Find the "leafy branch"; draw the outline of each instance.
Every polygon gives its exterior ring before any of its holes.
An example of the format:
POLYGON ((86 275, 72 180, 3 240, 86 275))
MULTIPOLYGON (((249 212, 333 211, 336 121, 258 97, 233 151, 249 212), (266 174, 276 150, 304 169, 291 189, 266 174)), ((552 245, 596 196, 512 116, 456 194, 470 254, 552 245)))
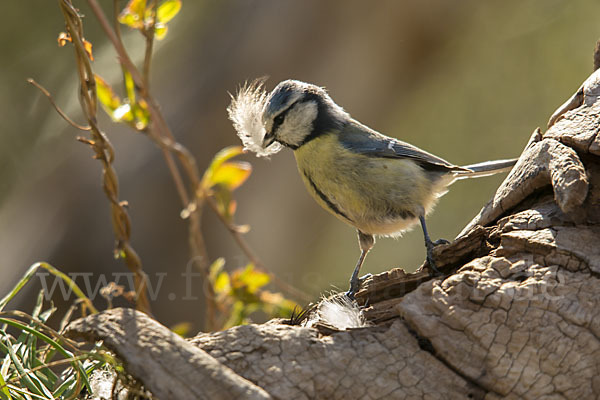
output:
POLYGON ((94 153, 94 158, 101 161, 103 168, 103 189, 111 205, 111 219, 116 240, 115 251, 115 256, 124 260, 125 264, 134 274, 134 279, 136 298, 136 308, 148 314, 152 313, 146 291, 147 278, 142 269, 141 260, 129 242, 131 232, 129 215, 126 210, 127 203, 119 200, 119 190, 117 174, 112 165, 114 158, 114 150, 108 138, 101 130, 97 122, 97 90, 91 64, 91 44, 84 39, 82 19, 69 0, 61 0, 59 4, 65 20, 67 33, 64 37, 64 41, 70 41, 74 46, 76 63, 80 86, 80 98, 81 107, 90 128, 90 138, 78 137, 78 140, 89 145, 94 153))
POLYGON ((115 254, 123 259, 136 276, 137 308, 149 313, 150 309, 145 292, 145 276, 142 271, 140 259, 129 244, 130 224, 125 208, 127 203, 118 201, 118 183, 112 164, 114 152, 109 140, 97 125, 96 112, 98 103, 115 122, 122 123, 150 138, 161 151, 182 203, 181 217, 188 221, 191 256, 207 282, 211 282, 205 293, 207 302, 205 329, 212 330, 218 327, 216 313, 218 308, 225 312, 223 307, 217 307, 215 288, 204 238, 201 231, 202 210, 206 204, 217 216, 231 234, 254 268, 266 274, 272 282, 283 290, 302 300, 310 300, 309 296, 279 279, 266 269, 242 237, 249 227, 236 225, 232 220, 237 207, 232 192, 247 180, 252 170, 249 163, 229 160, 243 153, 240 147, 228 147, 217 154, 205 172, 201 175, 195 158, 185 146, 177 142, 150 90, 150 74, 154 39, 162 40, 168 32, 168 24, 181 9, 181 0, 130 0, 122 10, 120 0, 113 0, 113 14, 112 22, 106 16, 96 0, 87 0, 94 16, 117 53, 122 72, 124 96, 120 96, 106 80, 92 72, 91 63, 93 59, 92 44, 84 39, 82 19, 70 0, 58 0, 66 22, 67 32, 59 34, 59 44, 64 45, 69 42, 74 45, 81 89, 80 101, 89 126, 76 124, 57 106, 49 93, 39 85, 32 81, 49 99, 59 114, 73 126, 78 129, 90 132, 91 138, 77 138, 92 147, 96 157, 102 161, 105 193, 111 202, 113 224, 117 241, 115 254), (145 40, 145 52, 141 72, 132 61, 123 43, 120 25, 139 31, 145 40))

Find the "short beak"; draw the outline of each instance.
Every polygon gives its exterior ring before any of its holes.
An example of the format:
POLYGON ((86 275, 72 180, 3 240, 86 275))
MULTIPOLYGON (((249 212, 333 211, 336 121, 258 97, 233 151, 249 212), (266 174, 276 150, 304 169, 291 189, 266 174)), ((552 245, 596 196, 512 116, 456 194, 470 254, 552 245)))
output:
POLYGON ((262 146, 266 149, 269 146, 275 141, 275 137, 273 133, 269 132, 267 132, 264 137, 263 140, 262 146))

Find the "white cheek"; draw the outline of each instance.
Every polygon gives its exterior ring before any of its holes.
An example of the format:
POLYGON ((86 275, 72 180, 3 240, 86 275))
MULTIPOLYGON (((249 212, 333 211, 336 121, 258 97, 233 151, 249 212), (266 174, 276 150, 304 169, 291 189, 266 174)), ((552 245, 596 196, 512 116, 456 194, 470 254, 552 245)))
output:
POLYGON ((309 102, 301 103, 297 105, 287 113, 285 120, 278 133, 278 135, 283 142, 294 145, 298 145, 303 142, 304 138, 308 136, 311 132, 313 127, 313 123, 317 117, 318 109, 316 102, 311 101, 309 102))

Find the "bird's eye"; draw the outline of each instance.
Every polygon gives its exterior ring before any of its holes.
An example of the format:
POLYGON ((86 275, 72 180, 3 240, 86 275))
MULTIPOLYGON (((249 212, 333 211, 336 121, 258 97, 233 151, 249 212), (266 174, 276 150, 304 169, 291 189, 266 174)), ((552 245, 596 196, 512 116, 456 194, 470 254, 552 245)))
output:
POLYGON ((285 117, 284 114, 281 114, 276 117, 275 116, 274 122, 274 126, 278 126, 282 124, 284 120, 285 117))

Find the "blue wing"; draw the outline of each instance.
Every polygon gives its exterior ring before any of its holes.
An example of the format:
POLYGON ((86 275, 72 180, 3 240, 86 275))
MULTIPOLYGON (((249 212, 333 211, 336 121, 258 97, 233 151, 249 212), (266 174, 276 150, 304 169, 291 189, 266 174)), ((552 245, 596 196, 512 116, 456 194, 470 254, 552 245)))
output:
POLYGON ((446 171, 469 171, 469 170, 452 164, 445 160, 418 148, 408 143, 381 134, 365 126, 352 119, 339 134, 339 140, 344 147, 351 151, 368 156, 387 158, 409 158, 420 164, 423 168, 446 171))

